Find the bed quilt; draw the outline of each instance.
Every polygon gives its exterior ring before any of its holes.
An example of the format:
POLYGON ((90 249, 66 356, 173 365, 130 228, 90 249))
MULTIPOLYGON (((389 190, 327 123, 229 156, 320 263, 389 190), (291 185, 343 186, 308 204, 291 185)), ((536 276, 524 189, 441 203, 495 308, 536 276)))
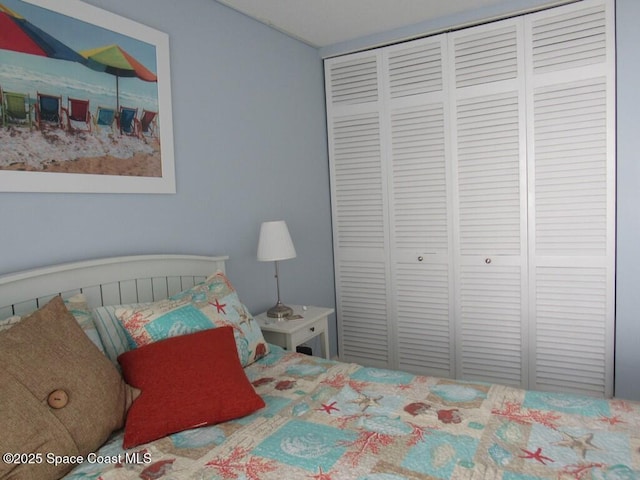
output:
POLYGON ((223 424, 184 431, 128 451, 122 450, 122 435, 116 435, 99 451, 94 463, 85 462, 68 475, 67 479, 199 479, 287 480, 294 479, 334 480, 343 479, 374 480, 479 479, 524 480, 549 479, 640 479, 640 404, 621 400, 607 400, 573 395, 539 392, 474 382, 461 382, 331 361, 272 348, 272 353, 244 370, 268 406, 250 416, 223 424))

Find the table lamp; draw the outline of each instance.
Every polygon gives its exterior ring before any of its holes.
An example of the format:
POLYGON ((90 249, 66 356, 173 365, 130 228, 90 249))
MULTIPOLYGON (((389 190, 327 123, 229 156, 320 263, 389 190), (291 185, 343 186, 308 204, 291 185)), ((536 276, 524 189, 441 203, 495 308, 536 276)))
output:
POLYGON ((283 319, 293 314, 293 309, 281 303, 280 295, 278 265, 278 261, 294 258, 296 257, 296 252, 285 221, 275 221, 263 222, 261 226, 257 254, 258 261, 275 261, 275 275, 277 287, 277 304, 267 311, 267 316, 273 318, 283 319))

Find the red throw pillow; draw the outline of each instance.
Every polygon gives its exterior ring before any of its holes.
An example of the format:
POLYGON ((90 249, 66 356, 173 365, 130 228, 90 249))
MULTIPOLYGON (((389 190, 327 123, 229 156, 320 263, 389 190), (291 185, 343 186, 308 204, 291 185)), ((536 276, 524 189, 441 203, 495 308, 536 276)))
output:
POLYGON ((128 448, 160 438, 179 431, 222 422, 245 416, 265 406, 263 399, 255 392, 240 363, 232 327, 220 327, 155 342, 124 353, 118 357, 124 377, 129 384, 142 391, 129 410, 126 421, 123 447, 128 448))

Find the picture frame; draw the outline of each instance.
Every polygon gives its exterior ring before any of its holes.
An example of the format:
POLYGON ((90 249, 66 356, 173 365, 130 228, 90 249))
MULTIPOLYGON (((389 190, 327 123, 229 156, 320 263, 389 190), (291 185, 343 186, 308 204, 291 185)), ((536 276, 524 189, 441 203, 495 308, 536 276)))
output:
POLYGON ((22 52, 24 41, 18 46, 0 44, 0 90, 2 94, 0 122, 0 192, 143 193, 176 193, 170 76, 169 38, 166 33, 77 0, 0 0, 1 27, 30 24, 26 27, 39 29, 74 52, 51 58, 45 55, 22 52), (119 48, 108 53, 129 60, 132 71, 110 65, 101 55, 114 46, 119 48), (9 102, 16 91, 25 96, 24 109, 29 113, 21 116, 19 100, 17 114, 9 102), (59 104, 58 115, 47 116, 49 104, 59 104), (72 110, 83 110, 84 104, 89 115, 79 120, 72 110))

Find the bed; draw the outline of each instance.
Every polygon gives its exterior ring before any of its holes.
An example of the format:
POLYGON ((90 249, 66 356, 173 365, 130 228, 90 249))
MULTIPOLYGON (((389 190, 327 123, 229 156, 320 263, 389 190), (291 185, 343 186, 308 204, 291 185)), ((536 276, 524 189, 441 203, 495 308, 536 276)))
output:
MULTIPOLYGON (((60 358, 77 343, 90 342, 87 355, 78 368, 92 368, 106 360, 109 381, 125 389, 116 402, 121 422, 88 450, 73 443, 65 449, 46 442, 22 450, 5 431, 0 431, 0 478, 25 479, 33 478, 100 479, 313 479, 317 480, 476 479, 530 480, 537 479, 640 479, 640 403, 629 401, 525 390, 499 385, 420 376, 318 358, 286 351, 274 345, 264 345, 255 322, 225 274, 225 258, 184 255, 143 255, 72 263, 0 276, 0 349, 11 350, 11 338, 20 339, 20 326, 49 320, 37 315, 54 303, 67 323, 50 333, 62 345, 55 358, 60 358), (114 345, 119 343, 98 327, 110 313, 127 327, 121 353, 114 345), (203 411, 204 419, 186 418, 186 424, 163 425, 175 414, 187 414, 211 407, 230 412, 214 421, 203 411), (201 318, 194 305, 215 319, 214 328, 184 329, 184 318, 201 318), (147 442, 145 422, 163 424, 150 436, 167 434, 147 442), (70 341, 77 332, 76 323, 68 326, 70 313, 86 339, 70 341), (196 387, 175 380, 184 376, 184 381, 202 380, 196 387), (145 383, 153 369, 160 369, 153 381, 145 383), (208 357, 217 355, 218 364, 212 369, 208 357), (129 430, 135 421, 143 436, 129 430), (161 324, 164 334, 154 339, 161 324), (151 394, 162 382, 164 390, 151 394), (202 393, 199 403, 192 399, 202 393)), ((5 376, 0 375, 0 428, 16 427, 29 403, 6 398, 14 381, 5 372, 22 371, 17 388, 23 388, 31 376, 0 350, 5 376)), ((51 387, 29 386, 37 408, 57 424, 67 421, 63 413, 77 402, 85 385, 81 383, 67 396, 49 392, 51 387), (67 405, 57 409, 49 402, 61 401, 67 405)), ((87 437, 99 428, 92 409, 79 418, 87 437)), ((32 351, 46 329, 41 322, 36 339, 31 331, 22 350, 32 351)), ((64 425, 64 436, 80 427, 64 425)))

